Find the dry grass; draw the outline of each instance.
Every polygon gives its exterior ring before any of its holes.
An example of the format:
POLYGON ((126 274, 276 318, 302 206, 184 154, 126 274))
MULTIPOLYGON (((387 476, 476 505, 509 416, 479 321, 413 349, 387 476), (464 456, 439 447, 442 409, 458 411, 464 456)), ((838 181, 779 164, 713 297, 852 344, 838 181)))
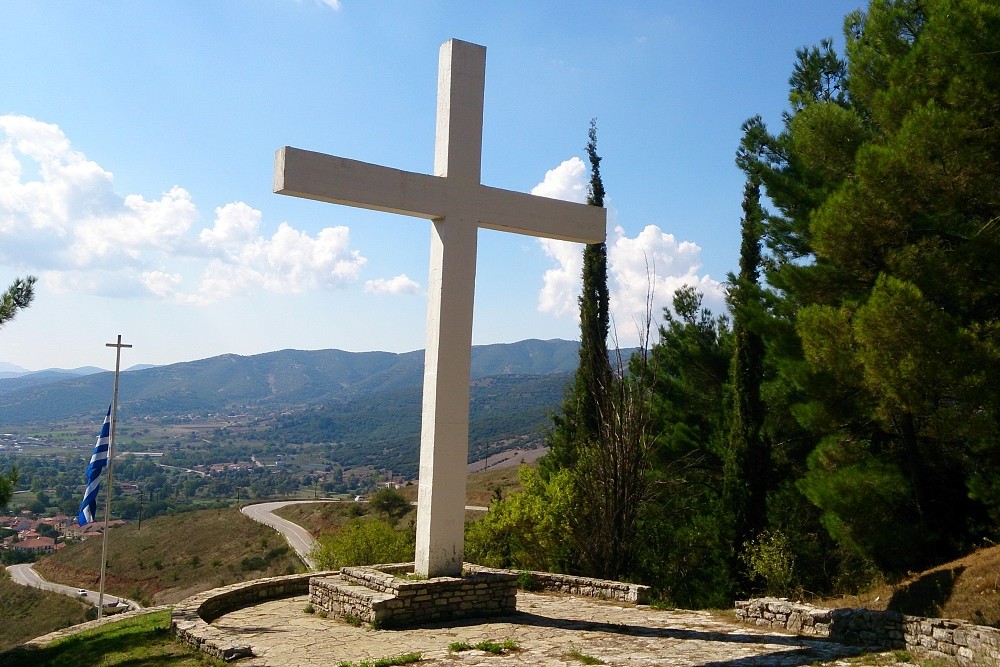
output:
POLYGON ((468 475, 466 490, 467 504, 475 506, 489 506, 495 488, 500 489, 502 496, 506 497, 511 493, 518 491, 522 488, 518 476, 518 466, 491 469, 468 475))
MULTIPOLYGON (((204 510, 157 518, 143 522, 141 530, 134 524, 113 528, 108 537, 108 557, 106 588, 111 594, 135 599, 144 604, 165 604, 177 602, 195 593, 240 581, 301 571, 304 567, 282 537, 270 528, 249 519, 234 509, 204 510)), ((36 564, 36 570, 48 579, 69 585, 94 589, 98 587, 101 540, 93 539, 71 545, 36 564)))
POLYGON ((0 622, 0 652, 34 638, 65 627, 83 622, 89 606, 73 598, 64 595, 48 592, 14 583, 4 574, 0 574, 0 607, 2 618, 0 622))
POLYGON ((912 576, 895 585, 883 584, 855 595, 813 600, 813 604, 827 608, 848 607, 861 607, 878 610, 892 609, 913 615, 967 620, 976 624, 1000 627, 1000 545, 978 550, 972 554, 912 576))
MULTIPOLYGON (((372 513, 367 504, 345 501, 337 502, 309 503, 290 505, 277 510, 276 514, 306 528, 315 537, 322 533, 334 531, 347 523, 350 519, 372 513)), ((517 467, 504 467, 470 474, 467 479, 466 504, 472 506, 489 506, 493 495, 493 490, 499 488, 504 497, 513 492, 520 490, 517 467)), ((416 519, 416 507, 397 521, 397 528, 402 529, 408 528, 416 519)), ((399 492, 412 504, 417 498, 418 488, 415 484, 400 488, 399 492)), ((469 522, 482 518, 483 513, 479 511, 467 511, 465 519, 469 522)))
MULTIPOLYGON (((365 503, 357 503, 350 501, 342 502, 308 503, 289 505, 276 510, 275 514, 307 529, 314 537, 318 537, 321 533, 335 532, 354 518, 379 516, 365 503)), ((396 521, 396 529, 401 530, 408 529, 416 516, 416 508, 414 507, 396 521)))

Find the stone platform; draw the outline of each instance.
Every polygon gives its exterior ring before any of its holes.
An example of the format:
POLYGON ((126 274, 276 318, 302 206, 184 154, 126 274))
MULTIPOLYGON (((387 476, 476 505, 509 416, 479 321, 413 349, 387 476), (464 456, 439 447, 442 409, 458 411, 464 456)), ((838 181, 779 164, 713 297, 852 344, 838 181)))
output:
POLYGON ((517 574, 494 571, 471 571, 461 577, 407 578, 414 568, 412 563, 360 567, 344 567, 337 575, 311 578, 309 585, 310 602, 316 610, 321 610, 336 618, 356 619, 377 628, 404 627, 433 622, 476 617, 489 617, 513 613, 516 607, 517 574))
POLYGON ((877 654, 816 637, 800 637, 767 628, 743 627, 735 622, 732 614, 662 609, 560 594, 518 592, 516 613, 484 619, 430 623, 417 628, 377 630, 368 625, 354 626, 343 621, 304 612, 309 602, 307 594, 280 600, 273 600, 227 613, 212 621, 210 628, 217 641, 252 647, 253 655, 233 662, 242 667, 334 667, 342 661, 376 660, 418 651, 423 656, 422 666, 459 667, 523 667, 529 665, 580 667, 582 655, 598 659, 610 666, 633 667, 752 667, 855 667, 866 664, 888 667, 917 667, 917 659, 909 662, 891 653, 877 654), (497 656, 479 651, 452 652, 450 645, 457 642, 472 644, 510 639, 519 646, 518 650, 497 656))

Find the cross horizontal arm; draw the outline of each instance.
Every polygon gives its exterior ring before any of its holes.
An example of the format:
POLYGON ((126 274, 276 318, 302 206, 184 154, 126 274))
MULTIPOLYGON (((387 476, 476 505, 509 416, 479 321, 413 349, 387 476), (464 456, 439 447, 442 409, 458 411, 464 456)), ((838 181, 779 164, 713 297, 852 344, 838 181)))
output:
POLYGON ((593 206, 479 185, 477 189, 476 208, 479 227, 540 237, 584 243, 604 243, 606 238, 606 208, 593 206))
POLYGON ((277 193, 333 203, 430 219, 445 217, 444 179, 430 175, 415 173, 286 146, 276 152, 273 190, 277 193))
POLYGON ((456 179, 416 173, 285 146, 276 152, 273 192, 321 201, 430 219, 440 219, 459 213, 475 219, 478 226, 496 230, 583 243, 602 243, 606 237, 606 212, 603 208, 484 186, 477 183, 464 183, 456 179))

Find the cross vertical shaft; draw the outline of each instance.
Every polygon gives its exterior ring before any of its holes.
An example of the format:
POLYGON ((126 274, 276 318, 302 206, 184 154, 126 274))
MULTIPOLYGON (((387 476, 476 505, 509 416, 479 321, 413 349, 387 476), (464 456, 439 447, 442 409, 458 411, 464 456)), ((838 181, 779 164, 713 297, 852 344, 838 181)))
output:
MULTIPOLYGON (((432 227, 420 457, 415 572, 423 576, 457 576, 461 574, 464 542, 464 515, 468 444, 469 386, 478 228, 473 210, 450 213, 446 219, 435 219, 432 227)), ((440 48, 435 163, 435 175, 479 186, 480 182, 485 71, 485 47, 450 39, 440 48)))

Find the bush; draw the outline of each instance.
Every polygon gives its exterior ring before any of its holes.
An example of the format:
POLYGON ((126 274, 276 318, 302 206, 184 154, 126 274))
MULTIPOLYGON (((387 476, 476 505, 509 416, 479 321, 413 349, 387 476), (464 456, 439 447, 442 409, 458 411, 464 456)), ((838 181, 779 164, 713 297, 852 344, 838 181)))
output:
POLYGON ((788 595, 790 586, 794 580, 794 569, 795 559, 787 537, 782 532, 767 530, 758 539, 745 545, 745 553, 740 556, 751 575, 764 581, 765 594, 773 596, 788 595))
POLYGON ((386 521, 379 519, 364 521, 354 519, 337 532, 323 534, 318 538, 312 553, 313 558, 321 569, 336 569, 347 566, 409 561, 413 558, 413 540, 410 534, 396 530, 386 521))
POLYGON ((375 493, 371 498, 369 502, 369 506, 376 511, 386 516, 391 524, 395 525, 401 517, 411 510, 411 506, 408 500, 399 492, 393 489, 382 489, 375 493))

